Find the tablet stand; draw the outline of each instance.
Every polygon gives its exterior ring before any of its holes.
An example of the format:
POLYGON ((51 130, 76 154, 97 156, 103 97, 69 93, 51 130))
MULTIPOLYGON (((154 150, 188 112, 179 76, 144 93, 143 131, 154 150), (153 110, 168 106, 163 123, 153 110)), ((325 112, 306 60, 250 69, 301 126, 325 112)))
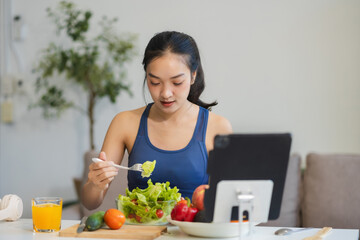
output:
POLYGON ((217 185, 213 222, 219 223, 220 222, 229 222, 231 217, 231 211, 233 206, 238 206, 239 210, 239 239, 243 239, 243 215, 246 210, 248 213, 248 233, 246 234, 246 238, 251 238, 253 231, 254 222, 264 222, 268 221, 269 212, 273 186, 273 182, 270 180, 222 180, 217 185))
POLYGON ((242 238, 243 227, 242 225, 244 212, 247 211, 248 213, 248 221, 249 225, 248 230, 248 236, 252 236, 253 228, 253 223, 252 218, 254 206, 253 204, 254 196, 250 191, 247 193, 238 192, 236 193, 238 205, 239 226, 239 239, 241 240, 242 238))

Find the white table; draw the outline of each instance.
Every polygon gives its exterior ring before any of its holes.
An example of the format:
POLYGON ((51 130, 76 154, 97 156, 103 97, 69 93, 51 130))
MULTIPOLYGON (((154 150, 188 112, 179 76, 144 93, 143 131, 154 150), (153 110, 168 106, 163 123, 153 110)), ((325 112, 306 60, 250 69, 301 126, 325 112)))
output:
MULTIPOLYGON (((33 233, 32 228, 32 219, 20 219, 20 220, 13 222, 0 221, 0 239, 3 240, 42 240, 74 240, 89 239, 87 238, 72 238, 58 237, 58 233, 33 233)), ((280 229, 277 227, 255 227, 255 232, 252 239, 255 240, 300 240, 308 236, 315 234, 319 229, 313 229, 288 236, 276 236, 273 234, 275 230, 280 229)), ((359 230, 355 229, 333 229, 332 232, 323 240, 359 240, 359 230)), ((198 238, 187 235, 185 233, 181 232, 179 228, 175 226, 168 226, 168 232, 157 238, 157 240, 192 239, 206 239, 204 238, 198 238)), ((79 221, 71 220, 62 220, 62 229, 64 229, 80 222, 79 221)), ((236 239, 238 238, 227 238, 228 240, 236 239)))

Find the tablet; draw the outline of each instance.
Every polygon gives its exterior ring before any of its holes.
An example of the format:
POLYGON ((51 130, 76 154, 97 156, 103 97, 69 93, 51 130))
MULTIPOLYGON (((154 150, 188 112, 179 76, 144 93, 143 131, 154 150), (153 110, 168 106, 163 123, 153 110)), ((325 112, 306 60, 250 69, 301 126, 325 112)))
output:
MULTIPOLYGON (((204 202, 206 222, 212 222, 213 220, 215 202, 217 185, 222 180, 273 180, 273 189, 269 212, 269 220, 277 219, 280 213, 281 204, 290 153, 291 141, 291 135, 288 133, 282 133, 280 134, 242 134, 216 135, 214 142, 214 148, 209 154, 207 170, 209 177, 209 182, 210 188, 205 191, 204 202)), ((238 220, 238 212, 236 207, 233 208, 232 215, 229 220, 238 220)))

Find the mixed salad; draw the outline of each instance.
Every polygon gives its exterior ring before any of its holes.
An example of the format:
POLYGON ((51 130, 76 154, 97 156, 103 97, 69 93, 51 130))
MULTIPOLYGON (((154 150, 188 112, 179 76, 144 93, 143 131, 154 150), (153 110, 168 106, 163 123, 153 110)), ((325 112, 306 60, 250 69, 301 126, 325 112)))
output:
POLYGON ((171 188, 169 182, 163 183, 157 183, 153 184, 150 178, 147 183, 148 183, 148 187, 145 189, 136 188, 131 191, 128 189, 126 189, 126 196, 119 194, 117 201, 117 205, 118 209, 124 213, 128 223, 135 223, 156 224, 167 223, 166 217, 170 214, 173 208, 180 199, 181 195, 177 187, 171 188))

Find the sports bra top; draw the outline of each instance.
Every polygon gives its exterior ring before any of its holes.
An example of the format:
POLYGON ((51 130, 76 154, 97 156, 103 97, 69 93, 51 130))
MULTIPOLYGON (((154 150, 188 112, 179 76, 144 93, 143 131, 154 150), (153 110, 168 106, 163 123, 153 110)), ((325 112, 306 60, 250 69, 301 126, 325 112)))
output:
MULTIPOLYGON (((135 142, 129 157, 129 166, 138 163, 142 164, 146 161, 151 161, 156 160, 155 168, 150 177, 153 183, 169 181, 171 187, 177 187, 182 196, 191 198, 194 190, 200 185, 208 183, 208 176, 206 172, 207 168, 208 155, 205 143, 205 139, 209 113, 207 109, 200 107, 196 125, 193 135, 189 143, 184 148, 177 150, 166 150, 160 149, 152 144, 148 136, 148 129, 147 121, 150 109, 153 103, 146 106, 146 108, 141 117, 140 124, 135 142)), ((149 178, 143 178, 140 172, 132 171, 128 171, 128 186, 130 191, 137 187, 143 189, 148 187, 147 182, 149 178)))

